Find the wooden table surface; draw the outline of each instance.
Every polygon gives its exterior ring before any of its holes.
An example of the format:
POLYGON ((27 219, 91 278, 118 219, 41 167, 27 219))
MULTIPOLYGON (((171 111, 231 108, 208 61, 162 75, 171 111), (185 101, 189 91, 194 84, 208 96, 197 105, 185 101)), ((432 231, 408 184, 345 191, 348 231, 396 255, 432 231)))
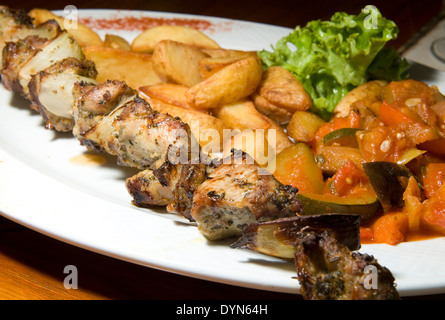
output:
MULTIPOLYGON (((53 239, 15 223, 0 216, 0 299, 5 300, 106 300, 111 299, 136 300, 159 300, 206 299, 225 300, 229 299, 244 300, 302 300, 299 295, 262 291, 211 282, 187 277, 136 265, 98 254, 53 239), (79 276, 78 289, 65 289, 63 282, 67 274, 63 272, 66 265, 76 265, 79 276)), ((69 3, 79 8, 106 8, 147 10, 196 14, 246 20, 289 27, 306 24, 311 19, 328 19, 336 11, 356 13, 367 4, 371 3, 377 6, 385 16, 395 21, 400 29, 399 39, 392 43, 397 47, 401 46, 436 15, 441 5, 441 1, 408 1, 404 0, 378 1, 336 1, 254 0, 163 1, 125 0, 127 1, 82 0, 69 3)), ((18 2, 2 1, 3 5, 28 9, 36 7, 52 9, 64 9, 60 2, 45 0, 23 0, 18 2)), ((405 299, 445 299, 445 294, 431 296, 405 297, 405 299)))

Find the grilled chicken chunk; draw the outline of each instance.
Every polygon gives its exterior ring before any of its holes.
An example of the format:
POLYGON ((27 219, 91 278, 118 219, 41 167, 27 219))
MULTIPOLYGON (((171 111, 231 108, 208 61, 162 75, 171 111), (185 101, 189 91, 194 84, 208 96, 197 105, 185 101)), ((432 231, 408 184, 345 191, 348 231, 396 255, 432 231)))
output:
POLYGON ((1 56, 1 52, 6 44, 6 42, 16 41, 25 37, 29 35, 22 36, 22 30, 26 31, 33 28, 32 20, 26 11, 18 9, 13 9, 6 6, 0 6, 0 58, 1 56))
POLYGON ((4 9, 0 9, 0 59, 1 57, 1 53, 7 42, 15 42, 23 39, 29 36, 37 36, 40 38, 49 40, 56 36, 61 30, 58 24, 53 20, 49 20, 37 26, 33 25, 29 16, 24 12, 20 10, 11 10, 2 8, 4 9))
POLYGON ((140 207, 165 206, 169 204, 173 199, 173 191, 175 187, 174 181, 167 185, 163 185, 151 169, 146 169, 131 177, 126 180, 126 187, 129 193, 133 198, 133 203, 140 207))
POLYGON ((190 221, 194 223, 194 219, 191 215, 191 211, 193 204, 193 198, 196 191, 201 185, 203 183, 207 180, 209 172, 212 167, 207 165, 201 161, 197 163, 190 161, 189 163, 182 165, 179 176, 172 193, 172 201, 168 204, 167 209, 168 212, 182 215, 190 221))
POLYGON ((87 60, 79 60, 75 58, 68 58, 57 62, 48 68, 39 72, 31 78, 28 86, 29 90, 29 98, 31 102, 31 107, 39 111, 46 123, 48 130, 53 128, 58 131, 71 131, 74 126, 73 107, 75 103, 73 91, 74 85, 79 82, 94 84, 96 83, 95 79, 97 72, 93 63, 87 60))
POLYGON ((295 262, 297 277, 301 286, 300 292, 306 300, 388 300, 399 299, 399 295, 395 287, 393 274, 386 268, 381 266, 372 256, 355 251, 351 251, 332 237, 326 231, 321 233, 315 232, 300 232, 295 245, 295 262))
POLYGON ((119 81, 110 81, 89 90, 79 99, 75 113, 75 118, 82 117, 82 112, 88 113, 88 110, 98 110, 98 106, 103 105, 105 110, 114 109, 105 116, 98 112, 98 122, 89 129, 83 132, 85 128, 92 124, 83 122, 77 130, 82 144, 96 151, 101 150, 118 157, 118 164, 134 167, 142 170, 158 168, 166 161, 167 156, 173 162, 184 153, 188 154, 191 144, 191 136, 189 127, 181 121, 168 115, 157 112, 151 109, 147 101, 138 96, 134 96, 126 89, 126 85, 119 81))
POLYGON ((48 40, 37 36, 30 36, 16 42, 8 42, 3 49, 1 79, 3 86, 8 90, 20 93, 22 95, 24 95, 24 91, 19 81, 19 72, 23 66, 30 59, 45 45, 48 40))
MULTIPOLYGON (((95 85, 87 82, 79 82, 75 84, 73 91, 73 95, 76 102, 73 107, 73 114, 75 121, 75 125, 73 129, 73 133, 81 142, 86 139, 82 136, 90 130, 106 117, 111 118, 118 113, 113 111, 118 111, 126 103, 133 100, 137 95, 136 91, 123 82, 115 80, 109 80, 103 83, 95 85)), ((89 147, 95 149, 94 145, 89 145, 89 147)), ((99 146, 96 146, 99 150, 103 149, 99 146)), ((86 142, 83 143, 88 145, 86 142)))
POLYGON ((202 234, 211 240, 216 240, 241 235, 244 227, 253 223, 294 216, 300 211, 301 205, 296 196, 298 189, 283 185, 272 176, 256 165, 251 157, 242 152, 240 156, 236 153, 226 158, 209 174, 209 178, 200 185, 194 193, 192 206, 190 214, 197 224, 202 234))

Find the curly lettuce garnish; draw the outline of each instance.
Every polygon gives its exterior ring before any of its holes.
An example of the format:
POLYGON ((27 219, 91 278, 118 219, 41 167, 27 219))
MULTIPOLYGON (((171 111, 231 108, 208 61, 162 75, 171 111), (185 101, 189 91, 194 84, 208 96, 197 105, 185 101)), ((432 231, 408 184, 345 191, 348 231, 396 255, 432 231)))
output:
POLYGON ((311 111, 321 116, 325 119, 329 119, 336 105, 344 95, 354 88, 372 79, 399 80, 407 78, 409 64, 394 50, 384 48, 388 41, 396 39, 399 31, 395 23, 383 17, 378 9, 373 6, 367 6, 357 15, 352 15, 342 12, 335 13, 329 21, 314 20, 310 22, 304 27, 297 26, 293 32, 279 40, 271 52, 264 50, 259 52, 264 68, 272 66, 281 66, 290 71, 298 78, 312 99, 313 105, 311 111))

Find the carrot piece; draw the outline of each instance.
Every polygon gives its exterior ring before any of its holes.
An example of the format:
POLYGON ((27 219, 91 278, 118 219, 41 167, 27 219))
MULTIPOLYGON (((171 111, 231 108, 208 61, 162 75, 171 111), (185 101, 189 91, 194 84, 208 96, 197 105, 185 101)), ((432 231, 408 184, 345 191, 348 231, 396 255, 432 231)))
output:
POLYGON ((432 198, 440 187, 445 184, 445 163, 430 163, 425 166, 425 175, 423 179, 424 191, 425 197, 432 198))
POLYGON ((430 229, 438 232, 445 235, 445 200, 435 200, 433 201, 428 201, 422 213, 421 217, 421 221, 422 225, 430 229))
POLYGON ((420 217, 421 225, 431 230, 433 230, 442 234, 445 235, 445 185, 443 185, 437 189, 433 197, 425 201, 423 205, 423 209, 420 217))
POLYGON ((388 126, 397 124, 401 123, 405 123, 414 122, 414 119, 410 117, 409 116, 390 104, 385 100, 381 103, 380 110, 379 109, 380 114, 380 118, 383 123, 388 126))
POLYGON ((377 219, 372 226, 374 237, 375 242, 380 243, 384 243, 394 245, 404 241, 408 232, 409 225, 408 221, 408 217, 406 213, 402 212, 392 212, 394 213, 389 213, 382 216, 377 219))
POLYGON ((371 227, 360 227, 360 239, 361 243, 369 243, 373 242, 374 238, 374 233, 371 227))

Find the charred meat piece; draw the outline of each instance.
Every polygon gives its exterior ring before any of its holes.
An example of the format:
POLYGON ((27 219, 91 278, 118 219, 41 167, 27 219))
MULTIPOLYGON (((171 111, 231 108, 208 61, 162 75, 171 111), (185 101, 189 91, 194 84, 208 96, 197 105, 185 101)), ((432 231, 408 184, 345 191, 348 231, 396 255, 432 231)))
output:
POLYGON ((321 233, 317 232, 300 232, 296 242, 295 251, 295 262, 297 277, 301 287, 300 292, 305 299, 310 300, 389 300, 400 299, 394 283, 395 279, 390 271, 386 268, 381 266, 372 256, 355 251, 351 251, 345 246, 340 243, 326 231, 321 233))
POLYGON ((283 185, 272 176, 255 164, 252 158, 243 152, 240 156, 234 154, 225 159, 209 174, 209 178, 200 185, 194 193, 190 215, 196 222, 201 233, 210 240, 216 240, 241 235, 244 227, 253 223, 267 221, 285 217, 295 216, 301 208, 300 202, 295 195, 298 190, 290 186, 283 185))
POLYGON ((208 167, 202 162, 196 163, 189 161, 190 162, 181 166, 180 174, 173 190, 173 194, 172 202, 167 207, 168 212, 182 215, 190 221, 195 222, 191 214, 191 209, 193 205, 193 199, 195 192, 204 181, 206 181, 208 176, 208 167))
POLYGON ((82 142, 84 134, 91 129, 107 116, 110 116, 113 111, 119 109, 126 103, 133 100, 136 97, 137 93, 134 89, 130 88, 125 82, 114 80, 110 80, 100 84, 94 85, 87 82, 80 82, 75 84, 73 91, 73 95, 76 102, 73 108, 73 114, 75 121, 75 126, 73 129, 73 134, 82 142))
MULTIPOLYGON (((61 30, 58 24, 53 20, 49 20, 35 27, 30 21, 30 17, 26 15, 26 13, 15 10, 13 14, 4 14, 0 13, 0 56, 7 42, 15 42, 23 39, 29 36, 37 36, 43 39, 51 39, 57 35, 61 30)), ((10 12, 12 11, 8 10, 6 11, 10 12)))
POLYGON ((24 64, 36 54, 47 43, 47 39, 36 36, 30 36, 16 42, 8 42, 3 49, 1 79, 3 86, 8 90, 17 92, 23 95, 24 93, 23 89, 19 81, 19 72, 24 64))
POLYGON ((119 164, 144 169, 157 169, 166 161, 173 164, 183 163, 189 159, 189 154, 191 146, 191 137, 190 128, 179 119, 166 114, 162 114, 151 109, 147 101, 137 96, 132 102, 127 104, 113 122, 113 126, 115 130, 118 143, 115 149, 119 164))
POLYGON ((97 72, 93 62, 86 60, 79 60, 75 58, 68 58, 58 62, 33 76, 28 86, 29 90, 29 98, 31 102, 32 108, 38 110, 46 123, 48 130, 53 128, 58 131, 71 131, 74 126, 73 107, 75 103, 73 91, 75 84, 80 82, 95 84, 95 79, 97 72))
POLYGON ((126 180, 127 189, 133 197, 133 204, 143 207, 150 207, 154 205, 167 205, 167 212, 175 214, 179 214, 185 217, 191 221, 193 220, 190 215, 194 192, 207 178, 207 174, 211 166, 207 166, 198 156, 190 150, 187 161, 174 163, 171 162, 168 156, 162 164, 156 169, 147 169, 132 177, 126 180))
POLYGON ((0 8, 0 29, 2 33, 12 28, 19 26, 25 26, 31 28, 33 25, 32 19, 25 10, 21 9, 10 8, 2 5, 0 8))
POLYGON ((300 232, 310 230, 320 232, 328 230, 335 239, 352 250, 358 250, 360 247, 360 216, 356 215, 332 214, 323 214, 315 216, 298 216, 273 220, 261 223, 251 224, 244 229, 242 235, 236 242, 231 245, 232 248, 249 249, 264 254, 284 259, 293 260, 295 253, 295 243, 300 232))
POLYGON ((89 110, 94 109, 101 105, 106 109, 114 108, 110 113, 104 116, 99 113, 97 123, 84 132, 79 128, 81 143, 90 149, 103 151, 118 157, 118 164, 133 167, 143 170, 148 169, 157 169, 168 159, 173 163, 186 153, 185 163, 191 144, 191 136, 189 127, 181 121, 168 115, 160 113, 151 109, 147 101, 137 96, 128 95, 123 82, 115 81, 106 83, 105 87, 120 88, 114 92, 110 90, 100 90, 104 87, 100 85, 95 89, 89 90, 79 100, 75 116, 75 120, 83 129, 90 124, 83 120, 80 112, 84 111, 87 115, 89 110), (82 124, 78 123, 82 120, 82 124))
POLYGON ((175 184, 172 180, 172 183, 168 185, 163 185, 151 169, 146 169, 131 177, 126 180, 126 188, 133 199, 133 203, 137 206, 141 207, 164 206, 168 205, 173 199, 173 189, 175 188, 175 184))

